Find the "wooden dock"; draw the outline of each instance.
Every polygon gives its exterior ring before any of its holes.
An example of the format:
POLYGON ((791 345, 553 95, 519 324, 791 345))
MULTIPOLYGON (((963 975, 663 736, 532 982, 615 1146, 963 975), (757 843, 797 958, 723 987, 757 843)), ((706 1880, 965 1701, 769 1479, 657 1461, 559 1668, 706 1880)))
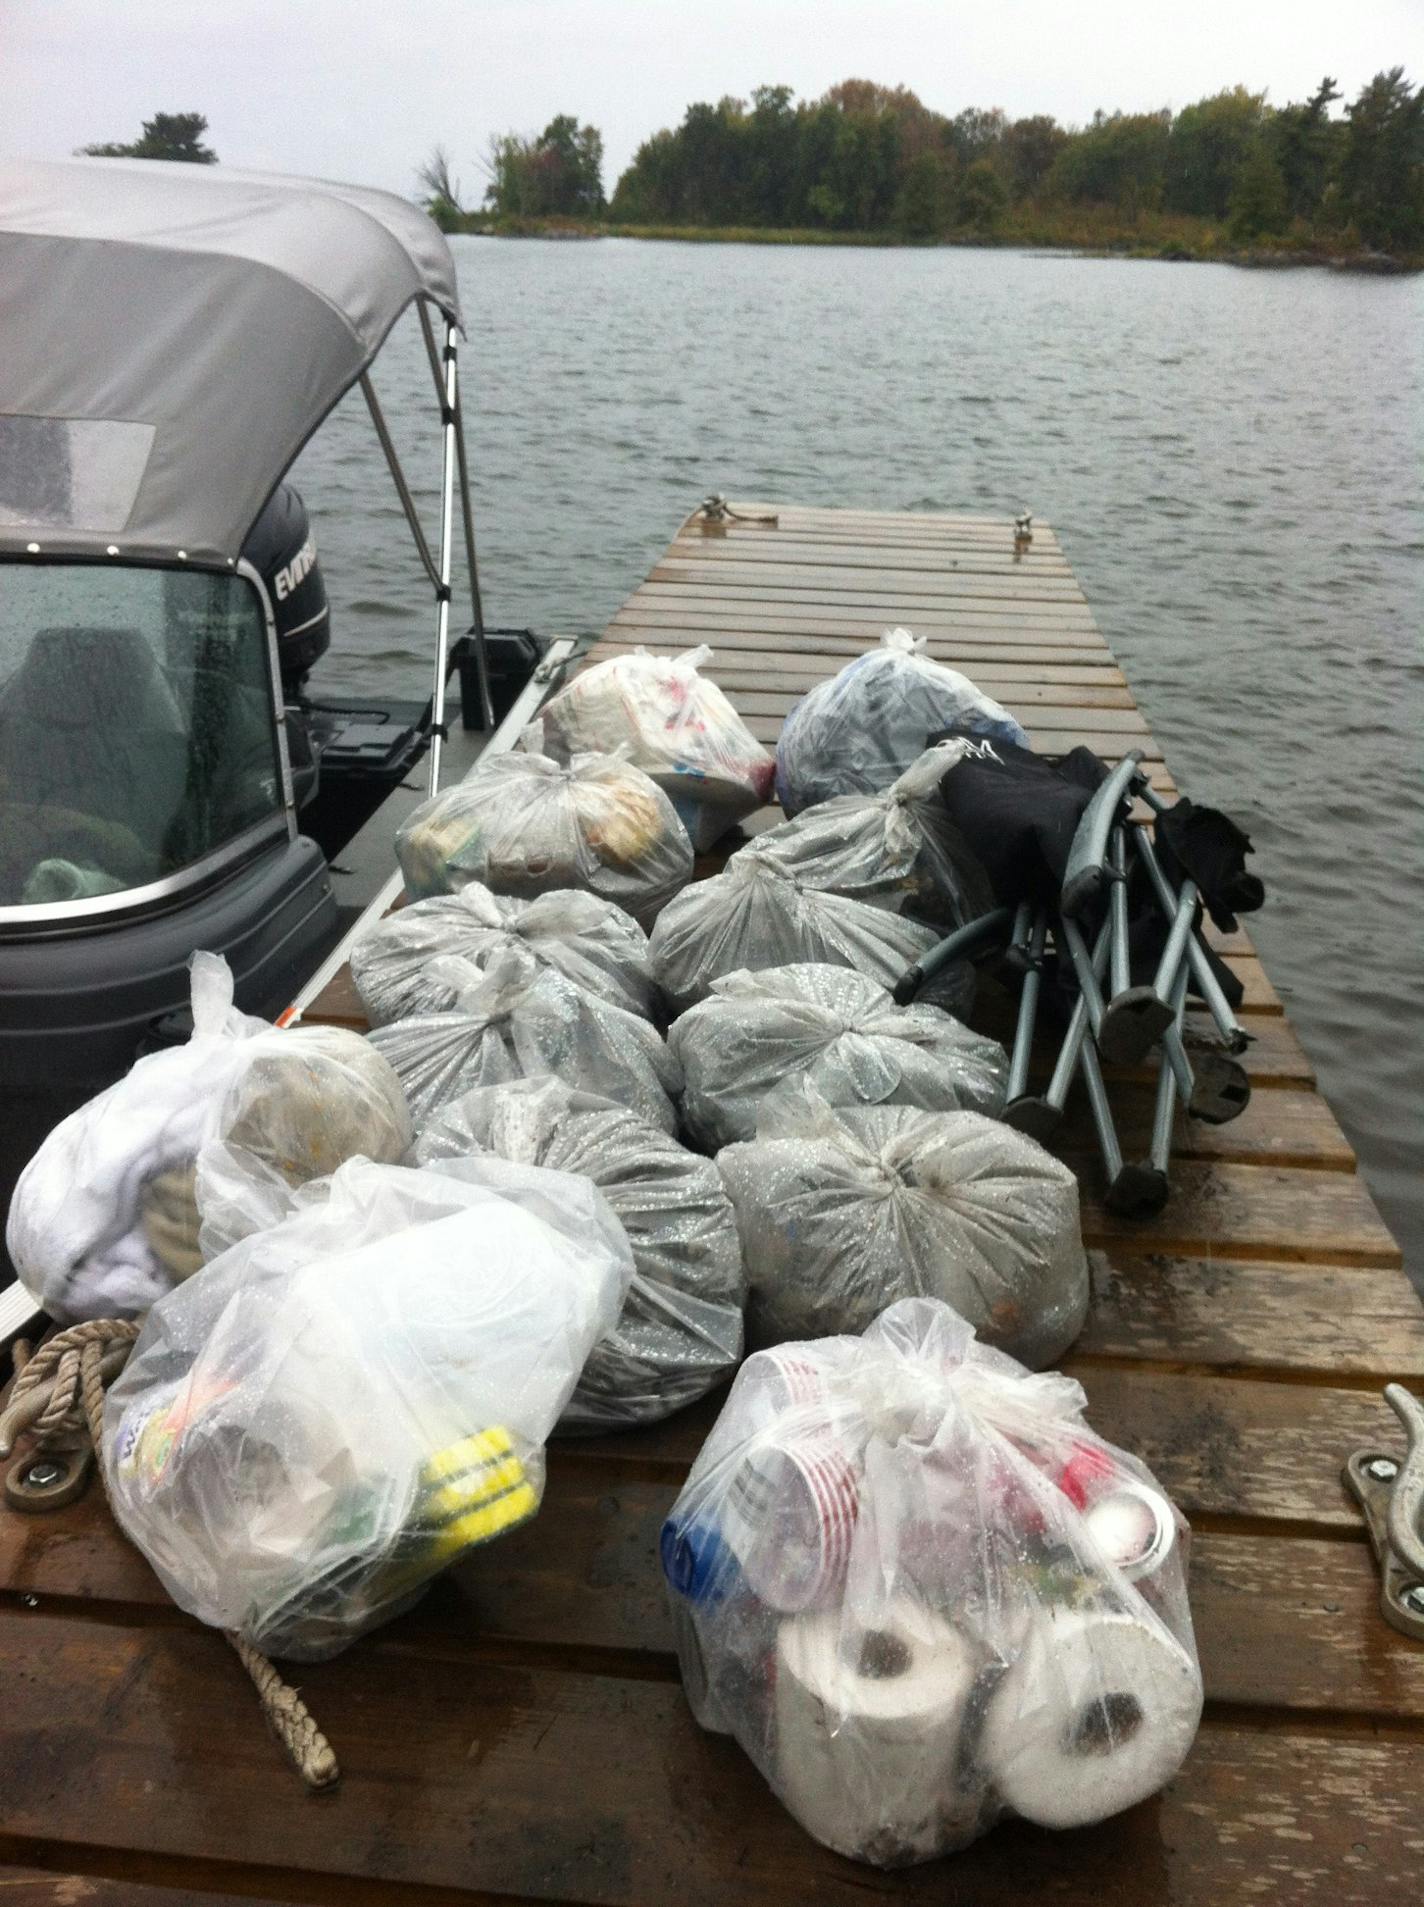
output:
MULTIPOLYGON (((300 1679, 345 1768, 338 1793, 307 1799, 264 1734, 242 1672, 221 1639, 175 1611, 143 1562, 116 1534, 97 1495, 49 1519, 0 1514, 0 1901, 152 1907, 233 1899, 367 1904, 536 1901, 690 1907, 791 1907, 884 1900, 1133 1907, 1413 1903, 1424 1871, 1424 1649, 1384 1625, 1372 1555, 1338 1475, 1350 1451, 1401 1441, 1378 1393, 1388 1379, 1424 1388, 1424 1314, 1248 938, 1220 943, 1245 984, 1254 1100, 1237 1123, 1179 1130, 1170 1205, 1145 1227, 1102 1211, 1083 1125, 1070 1130, 1069 1153, 1083 1158, 1085 1231, 1096 1282, 1089 1324, 1066 1365, 1087 1387, 1093 1426, 1144 1457, 1193 1522, 1192 1599, 1208 1699, 1195 1750, 1165 1794, 1097 1828, 1055 1835, 1010 1822, 950 1861, 888 1875, 838 1859, 801 1833, 733 1743, 697 1731, 680 1691, 656 1557, 657 1529, 716 1410, 715 1399, 655 1429, 555 1447, 540 1518, 439 1584, 419 1610, 300 1679)), ((898 621, 1016 711, 1040 750, 1143 748, 1158 787, 1173 788, 1166 766, 1050 530, 1017 556, 1008 521, 780 508, 778 524, 689 525, 615 617, 596 652, 713 645, 712 671, 768 742, 795 697, 898 621)), ((1150 1102, 1145 1082, 1123 1091, 1125 1151, 1145 1151, 1150 1102)), ((348 979, 339 976, 307 1018, 361 1023, 348 979)), ((1230 789, 1188 791, 1230 805, 1230 789)))

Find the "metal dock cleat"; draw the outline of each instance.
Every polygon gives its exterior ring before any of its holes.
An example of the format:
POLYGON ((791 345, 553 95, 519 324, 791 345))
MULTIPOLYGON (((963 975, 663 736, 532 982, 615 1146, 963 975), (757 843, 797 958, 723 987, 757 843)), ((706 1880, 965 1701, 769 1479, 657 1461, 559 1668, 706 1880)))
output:
POLYGON ((1384 1387, 1383 1396, 1406 1430, 1407 1446, 1403 1459, 1371 1449, 1354 1453, 1344 1467, 1341 1479, 1362 1510, 1369 1538, 1381 1572, 1380 1610, 1391 1627, 1414 1639, 1424 1641, 1424 1405, 1401 1385, 1392 1383, 1384 1387))

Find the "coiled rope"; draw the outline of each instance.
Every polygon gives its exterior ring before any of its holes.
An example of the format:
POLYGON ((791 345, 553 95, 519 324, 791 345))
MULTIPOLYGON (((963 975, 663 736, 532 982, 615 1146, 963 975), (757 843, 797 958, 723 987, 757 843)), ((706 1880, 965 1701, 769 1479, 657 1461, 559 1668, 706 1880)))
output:
MULTIPOLYGON (((111 1514, 114 1508, 102 1458, 105 1390, 126 1361, 140 1328, 131 1321, 101 1318, 67 1327, 42 1343, 32 1354, 22 1340, 14 1348, 16 1375, 6 1409, 0 1417, 0 1458, 9 1454, 18 1436, 28 1430, 40 1450, 61 1444, 72 1450, 76 1439, 88 1435, 111 1514)), ((303 1781, 314 1790, 329 1788, 339 1779, 340 1770, 333 1750, 296 1690, 285 1681, 268 1658, 236 1631, 222 1631, 250 1678, 268 1722, 303 1781)))

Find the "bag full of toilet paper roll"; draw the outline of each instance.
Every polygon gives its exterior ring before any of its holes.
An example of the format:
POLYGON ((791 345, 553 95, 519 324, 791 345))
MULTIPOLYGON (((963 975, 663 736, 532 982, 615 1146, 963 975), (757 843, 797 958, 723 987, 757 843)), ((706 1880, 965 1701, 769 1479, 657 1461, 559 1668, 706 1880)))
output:
POLYGON ((553 1168, 588 1179, 601 1193, 627 1232, 636 1268, 621 1313, 590 1355, 559 1426, 567 1431, 604 1431, 660 1419, 706 1393, 735 1369, 742 1353, 745 1283, 734 1215, 713 1162, 685 1149, 658 1127, 608 1100, 549 1077, 472 1090, 437 1114, 422 1134, 414 1154, 418 1162, 439 1168, 444 1161, 491 1153, 514 1162, 553 1168))
POLYGON ((668 794, 699 852, 708 849, 743 816, 770 800, 775 765, 719 686, 699 673, 714 651, 703 644, 679 655, 655 655, 643 647, 583 669, 543 710, 547 751, 561 761, 583 752, 611 753, 621 749, 668 794))
POLYGON ((711 1150, 755 1137, 759 1109, 770 1094, 794 1078, 809 1081, 830 1106, 909 1105, 940 1112, 967 1108, 997 1118, 1003 1111, 1009 1063, 1003 1048, 932 1006, 898 1007, 881 985, 845 967, 798 964, 756 973, 738 972, 714 981, 710 995, 681 1016, 671 1029, 668 1042, 684 1073, 683 1118, 690 1132, 711 1150))
POLYGON ((542 752, 542 732, 537 724, 526 733, 524 748, 480 761, 466 778, 445 788, 415 809, 396 834, 396 853, 412 899, 453 892, 474 879, 499 894, 528 899, 555 889, 584 889, 618 905, 646 926, 692 875, 693 844, 666 794, 639 768, 620 756, 580 753, 561 765, 542 752))
POLYGON ((883 791, 843 795, 821 802, 757 836, 759 850, 790 868, 806 886, 854 898, 926 922, 945 935, 990 911, 997 902, 980 865, 948 818, 938 790, 946 772, 963 758, 968 744, 958 739, 929 748, 883 791))
MULTIPOLYGON (((806 962, 853 968, 887 988, 941 937, 932 928, 894 913, 808 884, 757 840, 735 853, 722 873, 689 887, 664 909, 650 937, 651 958, 655 977, 677 1012, 706 997, 717 978, 742 970, 752 972, 806 962)), ((937 977, 918 997, 951 1010, 964 1003, 960 977, 953 973, 948 994, 937 992, 937 977)))
POLYGON ((590 1182, 570 1175, 486 1158, 452 1162, 438 1172, 355 1160, 299 1191, 284 1222, 237 1245, 154 1306, 106 1406, 102 1458, 115 1515, 183 1609, 278 1655, 319 1660, 409 1606, 437 1573, 535 1515, 543 1492, 543 1444, 569 1397, 588 1353, 618 1317, 633 1263, 624 1230, 590 1182))
POLYGON ((51 1318, 65 1324, 102 1316, 136 1317, 212 1255, 200 1237, 199 1166, 206 1156, 226 1178, 226 1191, 212 1191, 214 1224, 228 1243, 266 1221, 272 1201, 359 1154, 388 1162, 402 1158, 411 1140, 411 1121, 399 1082, 387 1063, 355 1032, 312 1025, 283 1030, 234 1009, 232 974, 222 958, 200 951, 191 960, 192 1035, 185 1043, 140 1058, 123 1078, 72 1113, 49 1134, 23 1171, 10 1206, 6 1243, 22 1282, 51 1318))
POLYGON ((685 1689, 700 1725, 734 1736, 805 1831, 838 1852, 885 1868, 926 1861, 963 1847, 1008 1815, 1046 1827, 1084 1826, 1135 1805, 1172 1779, 1192 1746, 1203 1701, 1186 1588, 1187 1525, 1146 1467, 1087 1427, 1082 1388, 1055 1372, 1036 1375, 982 1343, 949 1306, 923 1297, 894 1303, 862 1334, 784 1345, 748 1359, 662 1531, 661 1548, 685 1689))
POLYGON ((790 710, 776 746, 776 798, 790 816, 833 797, 884 790, 922 755, 931 735, 949 730, 1029 748, 1028 737, 1015 718, 965 676, 928 658, 925 640, 900 627, 885 632, 878 646, 814 688, 790 710))
POLYGON ((903 1104, 830 1106, 811 1081, 790 1079, 762 1102, 755 1139, 723 1148, 716 1161, 736 1211, 750 1289, 748 1332, 753 1345, 864 1329, 889 1303, 912 1296, 936 1297, 954 1305, 983 1339, 1036 1369, 1051 1363, 1075 1340, 1086 1317, 1090 1278, 1081 1237, 1077 1183, 1073 1172, 1027 1135, 973 1111, 934 1111, 903 1104))
POLYGON ((501 953, 485 972, 452 955, 432 962, 434 976, 451 984, 456 1001, 449 1011, 415 1015, 373 1030, 368 1042, 391 1064, 403 1087, 417 1131, 444 1105, 475 1087, 549 1074, 620 1103, 668 1133, 675 1132, 678 1119, 671 1099, 682 1089, 680 1066, 649 1021, 586 992, 521 949, 501 953))
POLYGON ((495 895, 480 882, 471 882, 454 893, 419 901, 387 915, 353 943, 350 959, 351 975, 373 1027, 412 1015, 449 1010, 455 1003, 455 988, 432 972, 432 964, 444 956, 457 956, 483 969, 507 949, 521 949, 586 991, 651 1020, 655 1013, 658 992, 650 970, 647 936, 634 919, 615 904, 584 891, 555 890, 528 901, 495 895))

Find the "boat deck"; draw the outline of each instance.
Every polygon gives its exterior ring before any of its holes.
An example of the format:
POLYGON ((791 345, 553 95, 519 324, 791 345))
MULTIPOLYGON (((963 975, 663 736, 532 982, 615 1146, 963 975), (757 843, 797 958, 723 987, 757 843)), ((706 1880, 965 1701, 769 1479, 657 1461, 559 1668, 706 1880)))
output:
MULTIPOLYGON (((1085 1384, 1093 1426, 1144 1457, 1193 1522, 1192 1602, 1208 1694, 1205 1721, 1184 1770, 1162 1795, 1099 1827, 1056 1835, 1010 1822, 950 1861, 887 1875, 828 1854, 794 1825, 732 1742, 699 1734, 682 1700, 656 1558, 656 1532, 716 1409, 715 1399, 657 1428, 554 1448, 545 1508, 535 1522, 438 1584, 420 1609, 300 1678, 345 1770, 338 1792, 309 1799, 263 1731, 244 1675, 221 1638, 181 1615, 110 1523, 98 1494, 50 1518, 0 1514, 0 1900, 155 1907, 230 1899, 341 1903, 544 1902, 789 1907, 886 1899, 1140 1907, 1416 1901, 1424 1849, 1424 1650, 1384 1624, 1371 1552, 1338 1475, 1350 1451, 1401 1441, 1379 1392, 1386 1380, 1424 1387, 1424 1313, 1250 941, 1240 933, 1220 944, 1245 984, 1254 1100, 1235 1124, 1179 1129, 1168 1208, 1145 1226, 1113 1219, 1100 1208, 1086 1125, 1069 1126, 1068 1153, 1081 1160, 1095 1304, 1067 1367, 1085 1384)), ((1143 748, 1159 788, 1173 783, 1052 533, 1040 525, 1020 557, 1008 521, 781 508, 778 524, 688 525, 612 621, 596 656, 632 646, 715 646, 713 673, 768 742, 795 696, 901 621, 1018 713, 1040 750, 1143 748)), ((1150 1108, 1145 1082, 1116 1094, 1126 1153, 1145 1152, 1150 1108)), ((338 975, 306 1017, 360 1024, 348 978, 338 975)))

